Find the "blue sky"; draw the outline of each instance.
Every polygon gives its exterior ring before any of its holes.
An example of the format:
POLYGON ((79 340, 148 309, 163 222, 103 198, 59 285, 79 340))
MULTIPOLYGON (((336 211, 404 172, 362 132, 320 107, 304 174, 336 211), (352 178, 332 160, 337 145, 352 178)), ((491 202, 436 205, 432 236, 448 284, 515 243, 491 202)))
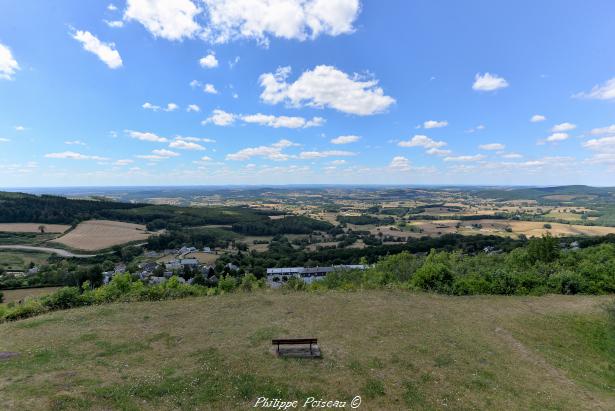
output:
POLYGON ((0 187, 106 185, 347 183, 420 184, 573 184, 614 185, 615 164, 615 3, 609 0, 576 1, 560 0, 499 2, 480 0, 457 1, 261 0, 187 0, 69 1, 0 0, 0 187))

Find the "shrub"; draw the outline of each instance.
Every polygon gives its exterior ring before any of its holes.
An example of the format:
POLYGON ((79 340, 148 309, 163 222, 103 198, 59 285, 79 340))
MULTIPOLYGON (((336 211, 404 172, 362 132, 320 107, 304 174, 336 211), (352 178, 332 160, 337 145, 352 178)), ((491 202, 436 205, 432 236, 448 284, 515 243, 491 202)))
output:
POLYGON ((230 292, 234 290, 237 285, 236 279, 230 275, 226 275, 221 278, 218 283, 218 287, 220 291, 226 292, 230 292))
POLYGON ((435 263, 427 262, 418 269, 411 281, 411 285, 420 289, 427 291, 436 291, 446 293, 450 291, 450 287, 453 282, 454 278, 451 272, 447 266, 438 262, 435 263))
POLYGON ((3 303, 4 301, 4 295, 2 291, 0 291, 0 303, 3 303))
POLYGON ((251 273, 248 273, 243 276, 241 280, 240 287, 241 290, 249 292, 258 289, 260 285, 258 280, 255 275, 251 273))
POLYGON ((554 275, 549 278, 548 283, 551 289, 557 293, 566 294, 574 294, 581 293, 585 292, 587 286, 585 281, 581 275, 577 273, 569 271, 563 271, 565 272, 558 273, 554 275))
POLYGON ((80 288, 74 287, 65 287, 50 295, 46 298, 42 299, 44 305, 45 305, 51 309, 64 309, 71 308, 83 305, 83 303, 79 289, 80 288))

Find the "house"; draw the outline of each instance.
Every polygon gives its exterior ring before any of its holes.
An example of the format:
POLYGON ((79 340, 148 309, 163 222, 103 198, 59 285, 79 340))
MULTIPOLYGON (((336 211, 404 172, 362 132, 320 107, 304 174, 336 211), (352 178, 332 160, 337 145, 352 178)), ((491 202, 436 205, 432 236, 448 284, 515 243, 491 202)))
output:
POLYGON ((103 284, 107 284, 109 283, 116 272, 114 271, 107 271, 102 273, 103 280, 103 284))
POLYGON ((39 272, 39 268, 38 267, 34 267, 29 269, 28 268, 27 274, 31 275, 33 274, 37 274, 39 272))
POLYGON ((194 247, 191 247, 185 246, 181 248, 180 247, 179 254, 185 254, 193 252, 195 252, 198 250, 194 247))
POLYGON ((120 263, 115 266, 114 271, 116 273, 125 273, 127 268, 125 264, 121 263, 120 263))
POLYGON ((267 268, 267 283, 270 287, 275 288, 279 287, 285 282, 292 277, 299 278, 309 284, 315 281, 323 279, 330 272, 346 270, 364 270, 368 267, 365 265, 336 265, 338 266, 322 267, 298 267, 276 268, 267 268))
POLYGON ((182 267, 185 266, 189 266, 191 267, 198 266, 199 263, 197 259, 193 258, 186 258, 184 259, 180 259, 179 262, 182 267))
POLYGON ((203 247, 203 252, 206 253, 212 253, 212 251, 210 247, 203 247))
POLYGON ((153 262, 149 262, 138 265, 140 266, 138 267, 142 269, 145 271, 153 272, 157 267, 157 263, 153 262))
POLYGON ((239 270, 239 267, 233 264, 233 263, 229 263, 225 265, 225 268, 227 268, 231 271, 235 271, 239 270))
POLYGON ((165 263, 165 266, 166 270, 172 270, 170 271, 177 270, 183 268, 179 260, 175 260, 165 263))
POLYGON ((167 280, 168 279, 164 277, 160 277, 153 276, 149 277, 149 283, 153 285, 156 285, 165 283, 167 280))
POLYGON ((159 253, 158 253, 155 251, 149 251, 145 253, 145 256, 149 258, 155 258, 159 257, 159 253))

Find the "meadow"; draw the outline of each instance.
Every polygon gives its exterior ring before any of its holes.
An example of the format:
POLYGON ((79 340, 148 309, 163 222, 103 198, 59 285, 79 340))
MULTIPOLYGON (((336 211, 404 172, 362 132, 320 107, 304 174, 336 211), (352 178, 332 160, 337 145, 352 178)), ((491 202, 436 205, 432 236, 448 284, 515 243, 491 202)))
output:
POLYGON ((0 324, 0 351, 17 352, 21 355, 0 361, 0 385, 5 409, 108 409, 112 410, 209 409, 235 410, 252 408, 258 396, 300 400, 310 397, 349 401, 356 395, 362 396, 362 409, 520 409, 606 410, 615 408, 615 349, 615 328, 605 309, 613 300, 613 296, 569 296, 515 297, 494 296, 456 297, 389 290, 309 293, 264 290, 157 302, 137 302, 88 307, 50 313, 35 318, 0 324), (324 357, 320 360, 276 358, 271 351, 271 337, 317 337, 324 357))
POLYGON ((152 233, 148 232, 144 225, 135 224, 115 221, 101 220, 89 220, 81 223, 74 229, 62 236, 52 241, 54 242, 74 249, 90 251, 94 251, 108 248, 113 246, 141 240, 146 241, 152 233))

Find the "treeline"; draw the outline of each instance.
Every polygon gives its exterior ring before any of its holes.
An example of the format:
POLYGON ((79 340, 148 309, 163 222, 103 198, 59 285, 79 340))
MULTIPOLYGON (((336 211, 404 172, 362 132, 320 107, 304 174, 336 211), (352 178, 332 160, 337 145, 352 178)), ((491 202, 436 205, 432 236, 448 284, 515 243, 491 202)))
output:
POLYGON ((29 222, 55 224, 75 224, 86 219, 101 218, 108 218, 117 211, 138 208, 144 205, 104 201, 80 200, 67 199, 63 197, 47 195, 38 196, 19 193, 0 193, 0 222, 6 223, 13 222, 29 222))
MULTIPOLYGON (((466 255, 459 252, 431 251, 426 257, 405 252, 383 258, 372 268, 365 271, 337 272, 331 273, 322 281, 313 283, 309 288, 318 289, 350 289, 396 287, 456 295, 488 294, 509 295, 540 295, 549 293, 568 294, 598 294, 615 293, 615 245, 608 243, 577 250, 561 249, 559 241, 551 236, 530 239, 527 246, 518 248, 509 253, 466 255)), ((307 288, 294 280, 289 286, 296 288, 307 288)))
POLYGON ((390 224, 394 224, 395 221, 393 217, 388 217, 380 218, 368 215, 350 216, 338 215, 336 218, 338 222, 343 224, 366 225, 370 225, 372 224, 377 225, 390 224))
POLYGON ((199 228, 175 230, 170 230, 160 235, 148 237, 147 249, 158 251, 166 249, 177 249, 183 246, 188 245, 201 249, 204 247, 225 247, 231 241, 235 240, 238 236, 236 233, 226 230, 218 228, 199 228))
POLYGON ((289 216, 279 219, 262 219, 258 221, 253 221, 237 222, 232 225, 232 230, 243 235, 264 236, 268 235, 289 234, 310 234, 315 231, 329 231, 334 227, 331 223, 302 216, 289 216))

